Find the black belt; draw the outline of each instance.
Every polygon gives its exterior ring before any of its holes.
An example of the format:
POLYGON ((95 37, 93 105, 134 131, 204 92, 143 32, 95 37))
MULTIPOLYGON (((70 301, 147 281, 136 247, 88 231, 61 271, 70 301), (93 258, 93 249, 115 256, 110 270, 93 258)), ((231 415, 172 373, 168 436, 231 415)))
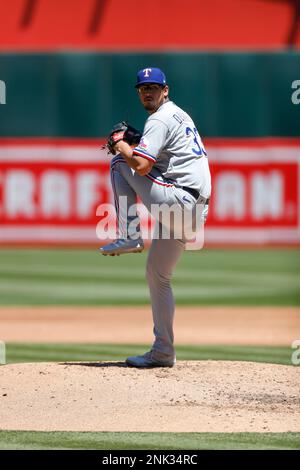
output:
POLYGON ((200 193, 196 190, 192 188, 186 187, 181 187, 182 189, 186 191, 190 194, 191 194, 197 201, 200 195, 200 193))
MULTIPOLYGON (((183 189, 193 196, 197 201, 198 199, 200 195, 200 194, 197 190, 187 187, 181 187, 181 189, 183 189)), ((210 200, 210 198, 209 198, 205 200, 204 204, 208 205, 210 200)))

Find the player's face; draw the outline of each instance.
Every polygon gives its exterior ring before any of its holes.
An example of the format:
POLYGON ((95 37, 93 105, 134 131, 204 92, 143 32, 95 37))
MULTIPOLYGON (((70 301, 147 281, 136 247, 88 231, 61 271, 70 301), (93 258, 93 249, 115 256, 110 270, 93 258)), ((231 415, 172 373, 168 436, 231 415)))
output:
POLYGON ((164 101, 168 96, 168 86, 163 87, 157 84, 147 84, 141 85, 138 89, 138 91, 141 102, 145 108, 150 114, 154 112, 162 105, 164 101))

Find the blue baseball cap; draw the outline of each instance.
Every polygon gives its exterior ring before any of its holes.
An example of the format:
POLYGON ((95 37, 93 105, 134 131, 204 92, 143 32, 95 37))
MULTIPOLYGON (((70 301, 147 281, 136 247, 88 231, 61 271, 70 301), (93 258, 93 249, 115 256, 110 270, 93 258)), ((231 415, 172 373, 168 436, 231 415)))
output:
POLYGON ((138 72, 137 77, 137 82, 135 86, 135 88, 137 88, 142 85, 148 83, 155 83, 164 86, 167 84, 165 74, 158 68, 150 67, 142 69, 138 72))

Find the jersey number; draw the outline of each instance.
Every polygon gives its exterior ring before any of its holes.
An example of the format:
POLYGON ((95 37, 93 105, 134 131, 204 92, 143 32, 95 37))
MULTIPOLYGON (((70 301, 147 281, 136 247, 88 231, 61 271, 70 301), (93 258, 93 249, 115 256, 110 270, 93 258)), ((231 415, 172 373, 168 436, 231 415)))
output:
POLYGON ((195 147, 192 148, 193 153, 197 155, 197 156, 201 156, 202 154, 203 153, 206 157, 207 155, 207 154, 203 146, 200 145, 198 141, 197 136, 199 136, 198 132, 196 128, 192 129, 189 127, 187 127, 186 130, 186 134, 188 137, 191 133, 192 134, 194 138, 193 140, 195 144, 195 147))

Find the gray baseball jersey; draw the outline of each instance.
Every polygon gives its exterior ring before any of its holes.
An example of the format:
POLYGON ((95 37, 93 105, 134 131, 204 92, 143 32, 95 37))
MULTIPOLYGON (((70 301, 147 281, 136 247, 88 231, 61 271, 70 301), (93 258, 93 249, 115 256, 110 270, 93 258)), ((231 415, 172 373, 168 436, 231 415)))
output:
POLYGON ((134 150, 134 155, 141 156, 153 162, 155 167, 159 170, 165 179, 175 184, 175 186, 187 187, 195 189, 204 197, 209 197, 211 184, 209 168, 207 160, 207 154, 197 129, 193 121, 189 115, 171 101, 167 101, 154 113, 150 115, 146 122, 142 138, 139 144, 134 150))

